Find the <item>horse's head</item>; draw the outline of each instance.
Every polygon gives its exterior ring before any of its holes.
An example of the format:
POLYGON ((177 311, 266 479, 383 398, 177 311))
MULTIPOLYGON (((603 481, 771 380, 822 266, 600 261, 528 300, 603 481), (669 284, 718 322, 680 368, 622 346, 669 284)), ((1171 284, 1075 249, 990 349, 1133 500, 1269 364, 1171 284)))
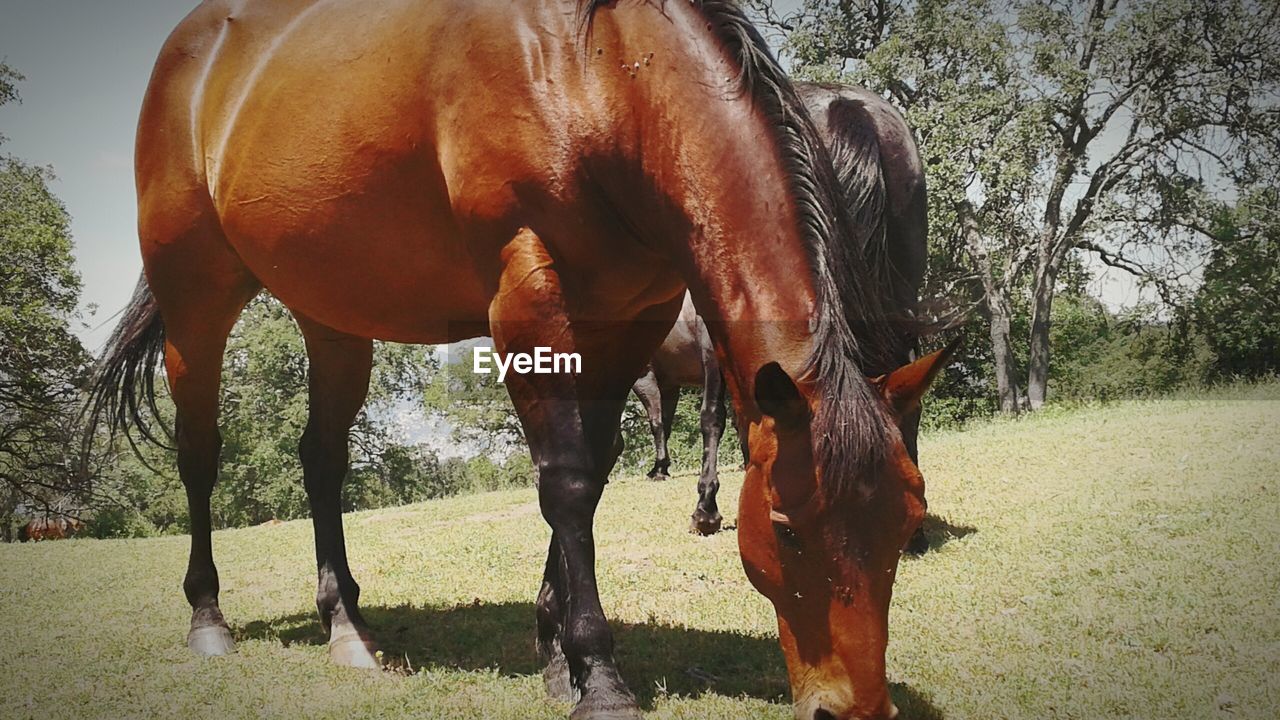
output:
MULTIPOLYGON (((890 444, 883 462, 873 464, 875 477, 856 478, 862 491, 837 499, 823 489, 823 468, 817 464, 814 423, 822 398, 801 388, 773 362, 758 371, 754 393, 764 418, 750 428, 750 463, 740 505, 739 542, 742 561, 752 584, 773 603, 778 617, 780 639, 788 667, 798 720, 843 720, 847 718, 891 718, 897 712, 890 699, 884 674, 891 590, 902 548, 924 518, 923 480, 895 428, 889 430, 890 444)), ((913 410, 936 373, 945 365, 953 349, 949 347, 870 382, 889 412, 900 416, 913 410)))

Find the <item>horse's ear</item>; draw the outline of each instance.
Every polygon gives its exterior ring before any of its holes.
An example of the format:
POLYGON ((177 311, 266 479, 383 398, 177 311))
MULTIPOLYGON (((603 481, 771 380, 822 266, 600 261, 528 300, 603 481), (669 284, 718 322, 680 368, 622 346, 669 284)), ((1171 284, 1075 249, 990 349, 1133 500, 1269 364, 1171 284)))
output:
POLYGON ((754 386, 754 395, 756 403, 763 413, 774 418, 780 427, 794 427, 808 422, 809 409, 807 403, 792 379, 775 361, 762 366, 757 373, 754 386))
POLYGON ((947 366, 962 341, 958 337, 942 349, 919 359, 892 372, 872 379, 872 383, 878 388, 888 404, 899 418, 918 408, 921 399, 941 370, 947 366))

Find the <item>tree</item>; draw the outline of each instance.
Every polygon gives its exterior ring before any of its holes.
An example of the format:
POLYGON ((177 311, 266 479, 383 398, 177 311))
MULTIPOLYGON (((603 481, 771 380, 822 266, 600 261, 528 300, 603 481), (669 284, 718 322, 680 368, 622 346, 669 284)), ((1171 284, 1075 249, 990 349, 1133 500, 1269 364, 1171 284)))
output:
MULTIPOLYGON (((33 166, 7 154, 0 156, 0 524, 7 539, 16 511, 76 514, 95 493, 91 483, 79 474, 76 456, 75 406, 79 386, 86 380, 89 358, 70 326, 76 320, 81 284, 73 263, 69 214, 48 186, 55 177, 49 168, 33 166)), ((0 63, 0 105, 19 100, 16 84, 23 77, 0 63)))
POLYGON ((915 2, 806 0, 798 11, 782 17, 756 2, 784 35, 799 74, 863 82, 890 95, 917 129, 930 176, 932 245, 964 252, 989 324, 1001 407, 1014 408, 1019 390, 1010 369, 1014 360, 1006 322, 1021 301, 1028 304, 1026 393, 1030 407, 1040 407, 1047 395, 1052 307, 1066 260, 1080 250, 1157 288, 1166 303, 1179 303, 1190 263, 1201 254, 1214 204, 1208 201, 1219 181, 1250 182, 1279 170, 1280 116, 1275 100, 1280 79, 1280 5, 1274 3, 1144 0, 1122 4, 1115 0, 919 0, 915 2))
POLYGON ((427 411, 446 420, 453 438, 475 454, 503 458, 514 452, 527 452, 523 430, 504 385, 497 382, 495 373, 483 374, 473 372, 473 360, 477 343, 458 343, 449 346, 441 371, 433 378, 426 391, 424 398, 427 411))
MULTIPOLYGON (((211 504, 215 527, 254 525, 268 520, 305 517, 309 513, 297 448, 309 414, 308 363, 303 338, 287 308, 265 292, 248 304, 229 337, 221 376, 220 429, 223 438, 218 481, 211 504)), ((432 451, 394 432, 395 409, 418 398, 437 366, 430 352, 416 346, 376 343, 367 405, 354 422, 350 432, 351 466, 343 490, 343 510, 348 511, 412 502, 436 496, 454 480, 432 451)), ((90 529, 97 535, 134 535, 187 529, 187 502, 170 449, 140 444, 138 456, 118 442, 106 477, 118 506, 97 511, 90 529)), ((172 427, 173 406, 161 381, 158 396, 161 424, 172 427)))
MULTIPOLYGON (((287 308, 265 293, 249 304, 230 336, 224 360, 220 425, 223 438, 220 474, 213 501, 215 523, 221 526, 234 526, 307 516, 308 509, 297 446, 306 424, 308 411, 307 358, 302 338, 287 308)), ((367 405, 351 428, 351 470, 344 488, 344 508, 350 510, 416 499, 411 490, 412 481, 434 465, 434 456, 395 440, 387 427, 391 409, 396 403, 419 397, 437 365, 428 351, 416 346, 377 343, 367 405), (413 461, 423 461, 423 468, 414 468, 413 461)))
POLYGON ((1272 187, 1251 192, 1233 208, 1224 208, 1215 225, 1213 246, 1194 305, 1195 318, 1214 355, 1214 373, 1221 377, 1256 377, 1280 372, 1280 190, 1272 187))

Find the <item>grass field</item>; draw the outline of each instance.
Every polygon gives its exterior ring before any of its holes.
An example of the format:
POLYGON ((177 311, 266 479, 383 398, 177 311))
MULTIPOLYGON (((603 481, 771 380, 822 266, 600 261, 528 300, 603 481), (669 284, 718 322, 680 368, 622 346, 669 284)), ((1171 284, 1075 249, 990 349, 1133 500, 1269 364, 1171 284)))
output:
MULTIPOLYGON (((891 617, 889 672, 896 701, 908 718, 1280 718, 1280 385, 1193 399, 1140 402, 1042 414, 924 438, 922 463, 929 490, 931 553, 902 564, 891 617)), ((183 644, 189 615, 180 588, 188 541, 181 537, 127 541, 77 540, 0 548, 0 716, 17 718, 258 717, 564 718, 567 706, 544 699, 532 646, 533 606, 548 537, 531 489, 458 498, 347 516, 349 547, 367 615, 385 648, 412 671, 374 673, 331 667, 313 610, 314 574, 309 522, 218 532, 213 542, 222 580, 222 604, 239 642, 239 654, 209 661, 192 657, 183 644)), ((602 598, 615 628, 622 670, 646 709, 663 718, 790 718, 786 678, 771 607, 749 587, 739 565, 733 530, 705 540, 685 533, 695 494, 691 475, 663 484, 628 478, 609 485, 597 520, 602 598)), ((727 525, 734 522, 740 475, 728 473, 722 493, 727 525)))

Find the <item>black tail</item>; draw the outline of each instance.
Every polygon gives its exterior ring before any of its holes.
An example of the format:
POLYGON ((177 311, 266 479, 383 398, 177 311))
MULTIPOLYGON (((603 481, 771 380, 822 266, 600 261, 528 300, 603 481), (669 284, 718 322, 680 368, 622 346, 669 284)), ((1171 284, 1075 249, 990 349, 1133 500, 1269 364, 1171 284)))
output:
POLYGON ((163 447, 170 447, 172 433, 162 421, 156 403, 155 380, 156 370, 163 358, 165 339, 164 325, 157 305, 144 276, 142 275, 120 322, 110 338, 96 367, 85 408, 88 416, 85 425, 86 446, 90 445, 100 423, 105 421, 112 437, 122 431, 136 452, 138 448, 130 429, 135 430, 144 441, 163 447))

